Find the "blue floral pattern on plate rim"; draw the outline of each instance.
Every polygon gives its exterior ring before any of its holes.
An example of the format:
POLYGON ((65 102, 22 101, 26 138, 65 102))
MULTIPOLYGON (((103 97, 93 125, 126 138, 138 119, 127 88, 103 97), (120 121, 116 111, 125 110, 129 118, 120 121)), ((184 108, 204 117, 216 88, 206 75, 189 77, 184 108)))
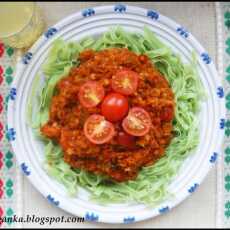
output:
POLYGON ((83 10, 82 11, 82 15, 83 17, 87 17, 91 16, 95 14, 95 10, 92 8, 88 8, 83 10))
POLYGON ((15 87, 12 87, 10 90, 9 97, 11 100, 15 100, 16 99, 17 91, 15 87))
POLYGON ((84 217, 86 221, 97 222, 99 219, 99 215, 93 212, 86 212, 85 217, 84 217))
POLYGON ((56 201, 55 198, 54 198, 51 194, 47 195, 46 199, 47 197, 48 202, 56 206, 59 206, 59 202, 60 203, 57 199, 56 201))
POLYGON ((188 190, 189 193, 194 193, 197 189, 199 186, 199 184, 198 183, 194 183, 188 190))
POLYGON ((32 52, 28 51, 27 54, 26 52, 22 58, 22 63, 26 65, 29 64, 30 60, 31 60, 33 55, 32 52))
POLYGON ((119 13, 126 12, 126 5, 122 4, 116 4, 114 7, 114 11, 117 12, 121 12, 119 13))
POLYGON ((189 32, 187 31, 188 30, 181 26, 179 27, 177 27, 176 30, 179 35, 185 38, 188 38, 189 36, 189 32))
POLYGON ((58 31, 58 29, 54 27, 52 27, 48 28, 48 29, 44 34, 44 36, 48 39, 54 36, 58 31))
POLYGON ((29 176, 31 174, 31 170, 30 172, 29 168, 25 162, 24 162, 20 164, 21 169, 24 174, 24 175, 29 176))

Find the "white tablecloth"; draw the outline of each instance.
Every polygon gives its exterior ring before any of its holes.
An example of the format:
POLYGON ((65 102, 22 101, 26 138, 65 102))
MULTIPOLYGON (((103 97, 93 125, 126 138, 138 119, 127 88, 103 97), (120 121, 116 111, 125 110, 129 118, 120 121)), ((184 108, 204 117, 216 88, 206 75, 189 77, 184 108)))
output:
MULTIPOLYGON (((52 224, 52 227, 59 227, 86 228, 93 227, 97 228, 114 227, 119 227, 164 228, 180 228, 184 227, 189 228, 208 227, 213 228, 215 227, 216 197, 216 168, 213 168, 202 184, 196 192, 182 203, 168 213, 155 218, 129 225, 110 225, 98 223, 75 223, 52 224)), ((202 2, 187 3, 179 2, 145 2, 133 3, 129 2, 128 4, 148 8, 152 8, 169 17, 189 29, 190 32, 196 37, 215 60, 216 56, 216 32, 215 11, 215 7, 214 3, 202 2)), ((23 210, 24 215, 31 214, 35 214, 39 216, 60 216, 64 215, 68 216, 69 214, 60 209, 50 205, 44 197, 37 191, 33 187, 26 178, 23 178, 23 190, 22 194, 23 210)), ((81 9, 92 6, 111 4, 112 3, 100 2, 88 2, 84 3, 70 2, 50 2, 48 3, 39 3, 44 13, 46 21, 48 26, 52 25, 64 17, 81 9)), ((24 224, 24 227, 50 227, 48 226, 42 226, 32 223, 28 224, 24 224)))

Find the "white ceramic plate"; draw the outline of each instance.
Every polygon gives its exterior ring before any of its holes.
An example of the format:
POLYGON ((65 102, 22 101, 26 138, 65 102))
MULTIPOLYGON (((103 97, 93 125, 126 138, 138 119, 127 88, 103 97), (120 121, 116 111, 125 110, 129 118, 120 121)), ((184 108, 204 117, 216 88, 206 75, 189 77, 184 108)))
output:
POLYGON ((129 223, 142 220, 153 217, 168 211, 178 204, 196 190, 216 160, 219 153, 223 135, 223 130, 225 121, 224 94, 220 79, 217 74, 215 67, 211 59, 205 50, 199 43, 186 29, 164 16, 155 11, 121 4, 87 9, 69 16, 55 25, 46 32, 41 37, 17 65, 17 72, 10 93, 10 100, 8 106, 8 124, 7 137, 11 142, 19 164, 23 172, 31 182, 47 199, 50 203, 59 207, 75 215, 84 216, 86 220, 113 223, 129 223), (43 168, 44 153, 42 144, 34 137, 30 128, 26 124, 25 112, 28 96, 30 92, 32 82, 36 74, 41 70, 41 66, 46 59, 53 40, 60 37, 65 40, 79 40, 86 36, 97 36, 104 32, 110 27, 119 24, 128 31, 134 31, 141 33, 144 25, 147 25, 160 39, 171 47, 175 53, 179 53, 185 62, 189 62, 191 57, 191 53, 194 49, 198 57, 198 69, 201 80, 207 94, 207 99, 202 105, 200 117, 200 143, 195 153, 188 158, 184 163, 178 175, 173 181, 168 190, 176 196, 171 199, 154 208, 148 208, 144 205, 138 204, 122 204, 103 206, 89 201, 87 191, 81 190, 76 198, 71 198, 67 195, 63 186, 47 175, 43 168))

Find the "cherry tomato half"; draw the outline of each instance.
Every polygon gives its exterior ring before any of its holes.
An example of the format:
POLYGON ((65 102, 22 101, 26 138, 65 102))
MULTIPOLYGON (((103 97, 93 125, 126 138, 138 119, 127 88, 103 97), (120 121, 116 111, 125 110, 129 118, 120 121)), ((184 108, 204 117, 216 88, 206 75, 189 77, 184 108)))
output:
POLYGON ((101 105, 101 112, 104 117, 108 120, 112 122, 115 122, 120 120, 124 118, 128 112, 128 107, 129 109, 127 98, 120 94, 116 93, 109 93, 104 99, 101 105))
POLYGON ((111 122, 104 120, 106 119, 102 116, 97 114, 92 114, 94 115, 89 116, 84 125, 84 133, 87 139, 91 142, 95 144, 102 144, 107 142, 111 140, 115 133, 115 130, 113 125, 111 122))
POLYGON ((99 83, 95 81, 88 81, 80 87, 79 94, 79 100, 82 106, 89 108, 97 106, 102 100, 104 98, 105 92, 103 86, 99 83))
POLYGON ((122 125, 123 129, 129 134, 135 136, 143 136, 148 133, 152 124, 151 121, 151 119, 148 112, 142 108, 140 107, 133 107, 133 108, 129 110, 128 116, 123 120, 122 125))
POLYGON ((112 88, 115 92, 120 93, 124 95, 130 95, 136 92, 138 85, 139 74, 131 70, 125 69, 121 70, 120 70, 112 77, 111 86, 112 88))
POLYGON ((127 148, 132 149, 135 147, 135 137, 124 132, 119 132, 117 138, 117 140, 118 144, 119 144, 127 148))

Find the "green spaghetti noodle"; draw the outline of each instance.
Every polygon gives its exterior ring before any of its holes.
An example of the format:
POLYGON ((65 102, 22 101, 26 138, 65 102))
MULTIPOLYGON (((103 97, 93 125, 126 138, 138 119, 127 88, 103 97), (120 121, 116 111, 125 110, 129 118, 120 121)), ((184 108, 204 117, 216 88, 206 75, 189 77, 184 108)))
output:
POLYGON ((87 38, 79 42, 71 42, 67 43, 61 40, 55 40, 52 48, 49 53, 47 61, 43 67, 43 73, 45 74, 42 91, 38 91, 41 87, 36 79, 32 87, 32 96, 36 98, 36 103, 29 101, 28 106, 28 123, 33 129, 37 137, 40 138, 45 145, 45 168, 49 175, 55 178, 66 187, 69 194, 75 195, 79 185, 91 192, 91 199, 101 203, 132 202, 143 203, 147 205, 156 205, 164 200, 169 196, 168 187, 173 178, 177 173, 181 165, 187 156, 195 149, 199 142, 198 121, 198 115, 200 102, 204 95, 202 87, 196 69, 196 60, 193 54, 191 64, 184 64, 181 60, 179 56, 172 53, 171 49, 158 40, 152 32, 145 26, 142 34, 135 34, 126 32, 120 27, 112 28, 97 39, 87 38), (63 153, 60 147, 52 141, 41 135, 40 128, 48 119, 50 102, 55 90, 56 83, 63 77, 67 75, 71 67, 79 64, 77 57, 82 50, 89 48, 96 50, 102 50, 111 47, 126 47, 135 53, 148 55, 154 64, 158 69, 168 80, 174 92, 176 104, 175 118, 173 122, 173 127, 175 135, 170 144, 167 148, 164 156, 154 164, 150 166, 142 168, 135 180, 120 183, 112 182, 108 182, 105 177, 92 174, 83 170, 71 168, 63 159, 63 153))

